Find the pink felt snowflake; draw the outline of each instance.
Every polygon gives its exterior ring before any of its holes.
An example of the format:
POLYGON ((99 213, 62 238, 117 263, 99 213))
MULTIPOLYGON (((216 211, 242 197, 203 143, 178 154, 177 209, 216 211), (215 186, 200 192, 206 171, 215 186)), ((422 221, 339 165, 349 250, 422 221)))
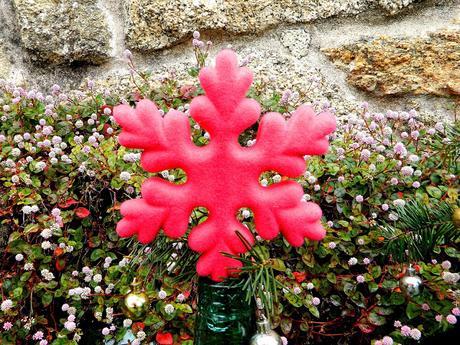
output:
POLYGON ((210 144, 198 148, 192 141, 188 116, 174 109, 162 116, 152 101, 140 100, 135 109, 125 105, 118 105, 114 111, 115 119, 123 127, 118 141, 126 147, 142 149, 141 164, 146 171, 155 172, 175 168, 182 168, 187 173, 187 182, 178 186, 155 176, 146 180, 141 189, 142 198, 123 202, 120 213, 125 217, 118 223, 117 232, 122 238, 137 234, 140 242, 147 243, 153 240, 161 228, 167 236, 174 238, 182 236, 186 233, 190 214, 194 208, 201 206, 208 209, 210 217, 204 222, 192 229, 188 241, 190 247, 201 254, 197 264, 197 273, 202 276, 209 276, 216 281, 222 280, 229 275, 229 269, 239 267, 241 262, 221 255, 224 253, 239 254, 247 250, 237 235, 237 230, 250 243, 254 242, 251 232, 237 220, 236 215, 239 209, 246 207, 253 210, 256 230, 261 237, 267 240, 273 239, 281 232, 290 244, 297 246, 303 245, 305 237, 315 240, 323 239, 325 232, 320 223, 321 210, 316 204, 302 201, 303 188, 294 181, 286 181, 266 187, 261 186, 258 181, 261 173, 272 170, 289 177, 299 176, 305 169, 304 155, 324 154, 328 148, 328 136, 335 128, 335 118, 327 112, 318 115, 308 106, 300 106, 287 122, 279 113, 267 113, 261 119, 255 145, 242 148, 238 142, 240 133, 255 123, 260 118, 260 106, 256 101, 245 97, 252 82, 252 73, 246 68, 239 68, 236 54, 228 49, 218 53, 215 66, 201 69, 199 78, 206 95, 197 97, 191 103, 190 114, 196 122, 210 134, 210 144))

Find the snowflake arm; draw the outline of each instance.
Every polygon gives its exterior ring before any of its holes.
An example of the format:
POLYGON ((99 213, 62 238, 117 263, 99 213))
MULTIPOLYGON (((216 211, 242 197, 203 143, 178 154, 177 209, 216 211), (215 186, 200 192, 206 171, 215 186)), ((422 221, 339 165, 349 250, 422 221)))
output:
POLYGON ((264 157, 264 160, 260 162, 262 171, 273 170, 290 177, 298 177, 305 169, 305 162, 303 158, 304 155, 317 155, 326 153, 328 149, 328 139, 327 135, 331 133, 335 130, 335 119, 333 115, 327 112, 316 115, 311 107, 302 104, 293 114, 291 118, 287 121, 278 113, 267 113, 262 119, 260 124, 256 142, 254 148, 257 156, 264 157))
POLYGON ((156 172, 167 169, 182 167, 186 165, 192 159, 198 148, 191 141, 191 133, 188 118, 185 114, 175 110, 171 110, 163 117, 158 110, 155 104, 149 100, 145 99, 138 102, 136 108, 134 109, 127 105, 120 105, 114 108, 114 116, 117 122, 122 126, 123 130, 119 137, 120 144, 129 148, 142 149, 141 162, 142 167, 147 171, 152 172, 156 172))
POLYGON ((145 181, 141 191, 143 198, 125 201, 121 207, 121 214, 125 217, 117 224, 117 231, 121 237, 128 237, 137 234, 140 242, 145 244, 151 242, 156 236, 161 227, 166 235, 173 238, 177 238, 183 236, 187 230, 189 217, 194 205, 188 201, 187 196, 189 192, 189 186, 185 185, 174 185, 159 178, 152 177, 145 181))

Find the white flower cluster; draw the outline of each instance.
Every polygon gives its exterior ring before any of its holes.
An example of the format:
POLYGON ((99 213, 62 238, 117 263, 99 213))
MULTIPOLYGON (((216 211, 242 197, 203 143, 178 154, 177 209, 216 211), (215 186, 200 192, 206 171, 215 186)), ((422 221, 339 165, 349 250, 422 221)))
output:
POLYGON ((53 273, 51 272, 47 269, 42 269, 40 273, 41 273, 41 275, 45 280, 50 281, 54 279, 55 278, 53 273))
POLYGON ((44 239, 48 239, 52 237, 53 233, 53 232, 50 228, 46 228, 44 229, 40 232, 40 236, 44 238, 44 239))
POLYGON ((103 267, 107 269, 108 268, 109 268, 111 263, 113 259, 110 257, 106 257, 104 262, 103 267))
POLYGON ((82 268, 82 273, 86 274, 85 275, 84 281, 86 282, 90 282, 92 279, 93 274, 93 270, 86 266, 82 268))
POLYGON ((1 311, 5 312, 13 308, 13 304, 12 300, 8 299, 7 299, 3 301, 0 306, 1 311))
POLYGON ((125 171, 124 171, 120 173, 120 179, 124 181, 129 181, 131 178, 131 174, 129 172, 125 171))
POLYGON ((113 313, 114 311, 112 307, 107 307, 106 310, 106 322, 108 323, 112 323, 113 321, 113 313))
POLYGON ((458 273, 453 273, 445 271, 442 273, 442 277, 444 281, 450 284, 456 284, 460 279, 460 274, 458 273))
POLYGON ((175 309, 173 305, 171 304, 166 304, 164 308, 166 313, 169 314, 169 315, 174 313, 175 309))
POLYGON ((123 267, 124 267, 129 263, 129 259, 127 258, 123 258, 118 264, 118 266, 122 268, 123 267))
POLYGON ((123 155, 123 160, 126 162, 130 163, 134 163, 140 160, 141 153, 127 153, 123 155))
POLYGON ((79 287, 71 289, 68 292, 69 296, 78 296, 82 299, 88 299, 90 294, 91 294, 91 289, 90 287, 86 287, 82 288, 83 287, 79 287))
POLYGON ((38 206, 36 205, 28 206, 30 205, 26 205, 22 207, 22 212, 27 215, 29 214, 38 212, 39 210, 38 206))

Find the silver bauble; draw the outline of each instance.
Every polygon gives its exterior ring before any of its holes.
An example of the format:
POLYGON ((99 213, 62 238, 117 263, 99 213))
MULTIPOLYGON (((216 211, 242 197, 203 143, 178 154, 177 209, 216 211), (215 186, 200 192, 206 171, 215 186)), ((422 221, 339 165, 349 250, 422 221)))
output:
POLYGON ((250 341, 249 345, 282 345, 282 341, 279 335, 271 329, 271 326, 269 321, 266 317, 262 315, 261 319, 257 321, 257 329, 256 334, 254 334, 250 341))
POLYGON ((423 286, 423 283, 421 278, 415 274, 416 272, 415 270, 411 265, 407 270, 405 275, 400 279, 399 284, 401 291, 408 297, 413 297, 419 294, 420 294, 421 290, 423 286))

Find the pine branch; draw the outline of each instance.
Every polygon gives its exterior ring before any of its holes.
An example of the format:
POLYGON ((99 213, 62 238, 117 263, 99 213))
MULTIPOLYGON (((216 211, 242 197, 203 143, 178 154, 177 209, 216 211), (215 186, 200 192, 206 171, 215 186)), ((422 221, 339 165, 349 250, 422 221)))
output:
POLYGON ((399 218, 395 225, 391 225, 386 222, 382 227, 382 234, 385 239, 384 244, 384 253, 392 255, 393 259, 399 262, 403 262, 409 259, 410 261, 425 260, 429 259, 437 246, 458 241, 460 238, 460 234, 455 228, 451 220, 453 211, 452 206, 448 203, 443 201, 432 205, 426 205, 419 201, 410 200, 404 206, 398 207, 397 211, 399 218))

